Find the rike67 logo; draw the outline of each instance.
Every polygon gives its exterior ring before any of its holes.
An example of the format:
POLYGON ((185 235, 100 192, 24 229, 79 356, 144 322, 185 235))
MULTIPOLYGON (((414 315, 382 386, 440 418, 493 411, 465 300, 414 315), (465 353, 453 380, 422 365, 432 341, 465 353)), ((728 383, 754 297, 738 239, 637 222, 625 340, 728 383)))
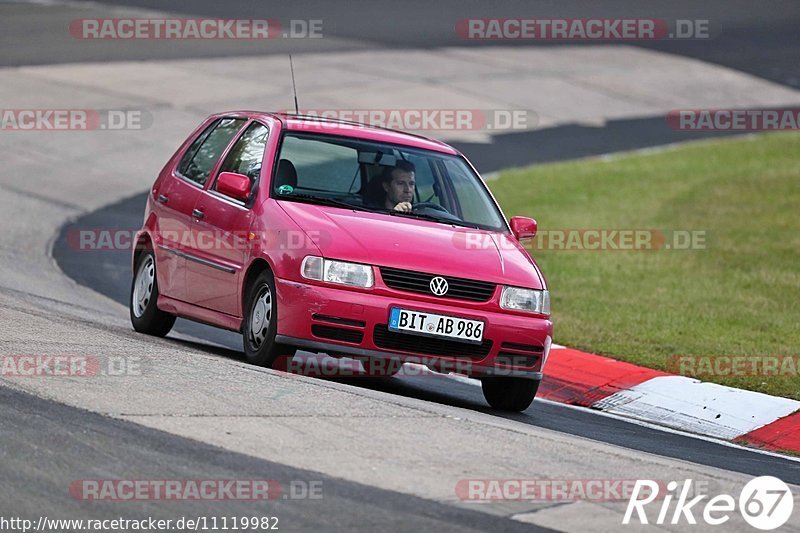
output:
POLYGON ((738 502, 732 495, 720 494, 709 499, 709 495, 692 495, 692 480, 687 479, 681 484, 675 481, 668 482, 665 495, 661 493, 659 483, 649 480, 637 480, 627 506, 622 523, 627 526, 634 518, 641 524, 697 524, 700 517, 707 525, 716 526, 726 524, 737 510, 749 525, 760 530, 774 530, 786 524, 792 514, 794 503, 792 492, 786 483, 776 477, 762 476, 752 480, 745 485, 738 497, 738 502), (654 520, 653 514, 648 515, 646 507, 659 499, 659 503, 651 507, 650 511, 659 510, 654 520))

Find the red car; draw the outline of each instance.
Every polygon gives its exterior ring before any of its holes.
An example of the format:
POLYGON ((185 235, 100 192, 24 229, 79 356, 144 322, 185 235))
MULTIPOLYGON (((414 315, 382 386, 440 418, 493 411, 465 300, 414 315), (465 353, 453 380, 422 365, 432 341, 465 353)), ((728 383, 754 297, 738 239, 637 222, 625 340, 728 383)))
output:
POLYGON ((488 188, 464 156, 443 142, 367 125, 286 114, 243 111, 212 115, 195 130, 162 169, 148 196, 143 225, 134 247, 130 315, 135 330, 153 335, 166 336, 178 316, 242 333, 246 359, 256 365, 273 366, 283 356, 290 358, 296 349, 360 359, 369 373, 392 375, 402 362, 419 362, 438 372, 456 372, 481 379, 486 400, 496 409, 525 410, 535 397, 552 340, 549 294, 539 268, 519 242, 536 234, 534 219, 512 216, 509 225, 488 188))

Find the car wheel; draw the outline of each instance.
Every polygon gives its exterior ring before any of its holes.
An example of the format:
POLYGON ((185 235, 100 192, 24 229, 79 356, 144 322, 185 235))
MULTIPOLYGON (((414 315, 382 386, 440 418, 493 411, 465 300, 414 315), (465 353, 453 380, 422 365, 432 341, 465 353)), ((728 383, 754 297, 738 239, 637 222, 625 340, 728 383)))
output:
POLYGON ((242 332, 245 357, 252 364, 260 366, 273 367, 278 363, 287 363, 293 357, 295 349, 275 342, 277 331, 277 321, 278 309, 274 278, 270 270, 265 270, 253 281, 247 292, 242 332))
POLYGON ((131 322, 136 331, 154 336, 163 337, 169 333, 175 323, 176 317, 157 308, 157 302, 159 293, 156 272, 156 264, 154 256, 150 250, 141 255, 138 262, 131 288, 130 306, 129 304, 131 322))
POLYGON ((492 407, 499 410, 520 412, 526 409, 530 406, 534 399, 541 381, 522 378, 492 377, 482 379, 482 389, 486 400, 492 407))
POLYGON ((395 359, 371 358, 359 358, 365 372, 365 375, 371 377, 391 377, 397 374, 402 367, 402 361, 395 359))

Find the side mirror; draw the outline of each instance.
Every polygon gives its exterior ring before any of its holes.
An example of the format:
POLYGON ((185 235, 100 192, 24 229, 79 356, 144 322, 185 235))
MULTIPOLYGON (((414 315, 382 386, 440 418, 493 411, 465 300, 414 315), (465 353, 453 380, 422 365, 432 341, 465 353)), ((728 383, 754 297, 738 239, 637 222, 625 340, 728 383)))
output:
POLYGON ((510 218, 510 223, 512 232, 517 239, 518 240, 529 239, 533 238, 536 234, 538 226, 536 220, 528 217, 515 216, 510 218))
POLYGON ((217 179, 216 190, 220 193, 238 200, 246 201, 250 194, 250 179, 245 175, 229 172, 222 172, 217 179))

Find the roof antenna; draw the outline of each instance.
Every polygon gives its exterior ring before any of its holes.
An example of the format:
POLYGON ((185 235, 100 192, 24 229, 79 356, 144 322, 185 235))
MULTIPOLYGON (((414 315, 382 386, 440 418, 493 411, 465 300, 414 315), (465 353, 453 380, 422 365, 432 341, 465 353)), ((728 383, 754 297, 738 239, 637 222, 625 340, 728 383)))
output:
POLYGON ((294 100, 296 114, 299 115, 299 109, 298 104, 296 87, 294 74, 292 58, 291 54, 289 54, 290 67, 293 86, 294 100))

